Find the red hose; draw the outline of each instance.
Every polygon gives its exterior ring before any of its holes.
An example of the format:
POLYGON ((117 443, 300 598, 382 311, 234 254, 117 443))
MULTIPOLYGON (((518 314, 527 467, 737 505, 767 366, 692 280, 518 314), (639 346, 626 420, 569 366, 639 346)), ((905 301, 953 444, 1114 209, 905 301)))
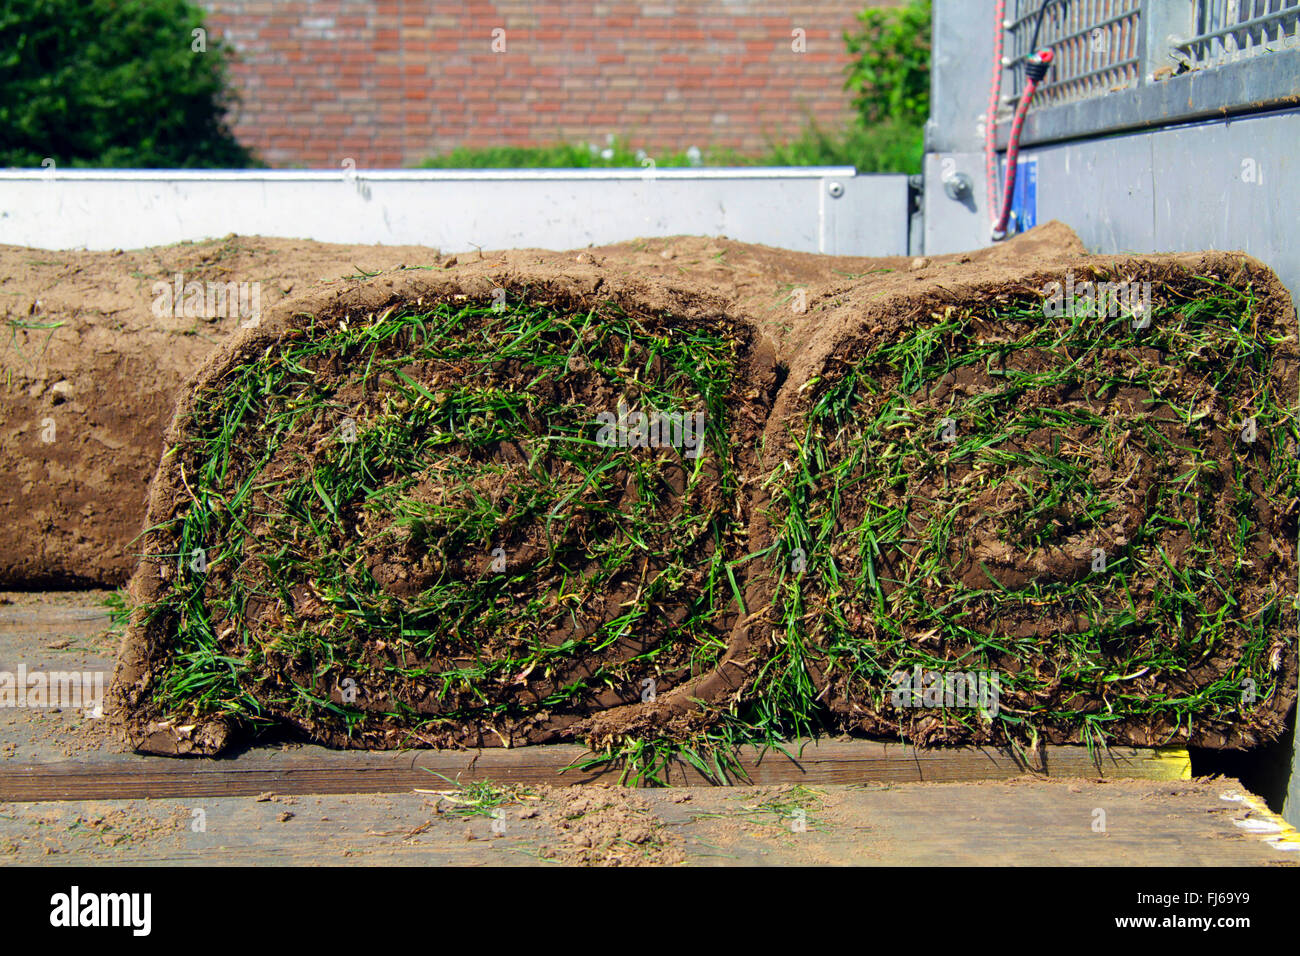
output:
POLYGON ((996 118, 999 105, 1003 67, 1002 63, 1004 35, 1005 0, 997 0, 995 14, 994 63, 990 97, 986 117, 985 157, 986 165, 986 202, 991 223, 995 224, 998 217, 997 194, 996 118))
MULTIPOLYGON (((1013 203, 1017 175, 1019 144, 1023 124, 1038 84, 1045 77, 1054 56, 1049 48, 1038 52, 1027 61, 1025 86, 1017 106, 1010 130, 1007 153, 1007 168, 1001 213, 993 228, 992 239, 997 242, 1005 238, 1013 203)), ((990 174, 990 182, 996 182, 995 175, 990 174)))

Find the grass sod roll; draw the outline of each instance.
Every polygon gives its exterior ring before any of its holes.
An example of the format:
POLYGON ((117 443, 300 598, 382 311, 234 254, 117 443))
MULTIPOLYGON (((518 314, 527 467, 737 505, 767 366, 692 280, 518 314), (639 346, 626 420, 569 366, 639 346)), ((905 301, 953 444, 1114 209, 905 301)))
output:
POLYGON ((490 746, 565 739, 592 713, 657 706, 681 696, 725 658, 742 587, 748 505, 742 490, 776 383, 772 356, 749 325, 692 299, 645 305, 645 290, 589 289, 543 276, 471 293, 448 280, 305 311, 242 338, 208 363, 179 409, 152 493, 144 556, 131 589, 136 603, 114 687, 129 737, 138 748, 163 753, 215 753, 248 734, 280 730, 337 747, 490 746))
POLYGON ((1145 260, 913 297, 849 311, 846 328, 793 385, 791 404, 774 412, 787 441, 767 479, 768 501, 753 537, 770 540, 772 638, 752 694, 748 722, 789 733, 821 728, 924 743, 1060 743, 1250 747, 1280 735, 1296 698, 1296 332, 1293 306, 1270 272, 1255 264, 1217 256, 1194 264, 1145 260))

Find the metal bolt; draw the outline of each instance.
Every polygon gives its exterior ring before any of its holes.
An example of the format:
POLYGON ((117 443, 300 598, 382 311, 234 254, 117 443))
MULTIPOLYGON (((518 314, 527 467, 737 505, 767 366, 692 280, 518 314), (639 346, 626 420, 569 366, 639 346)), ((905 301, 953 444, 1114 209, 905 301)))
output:
POLYGON ((841 182, 832 181, 828 185, 828 193, 833 198, 838 198, 842 196, 844 192, 844 188, 841 182))
POLYGON ((973 184, 969 176, 964 173, 954 173, 944 178, 943 183, 945 194, 951 199, 960 201, 965 196, 972 194, 973 190, 973 184))

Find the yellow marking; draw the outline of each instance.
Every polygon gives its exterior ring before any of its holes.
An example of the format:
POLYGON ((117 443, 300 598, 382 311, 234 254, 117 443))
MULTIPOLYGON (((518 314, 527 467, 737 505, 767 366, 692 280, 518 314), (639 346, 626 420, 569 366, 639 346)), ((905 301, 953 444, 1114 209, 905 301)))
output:
POLYGON ((1248 811, 1248 817, 1233 820, 1234 824, 1247 833, 1253 832, 1261 837, 1263 841, 1280 852, 1300 852, 1300 833, 1280 816, 1272 811, 1260 800, 1252 795, 1235 792, 1221 793, 1221 799, 1239 804, 1248 811))
POLYGON ((1182 747, 1161 747, 1154 750, 1151 759, 1160 762, 1165 765, 1160 768, 1162 772, 1158 775, 1158 779, 1179 780, 1190 780, 1192 776, 1190 756, 1186 748, 1182 747))

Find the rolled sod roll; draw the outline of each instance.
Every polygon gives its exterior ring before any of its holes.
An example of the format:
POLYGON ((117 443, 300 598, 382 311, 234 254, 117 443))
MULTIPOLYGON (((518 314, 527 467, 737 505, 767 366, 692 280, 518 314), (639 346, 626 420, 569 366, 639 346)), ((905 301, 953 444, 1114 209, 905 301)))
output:
POLYGON ((739 613, 758 440, 777 388, 776 358, 766 340, 716 298, 676 291, 655 281, 616 280, 588 270, 535 268, 492 275, 402 277, 293 303, 227 344, 192 380, 178 406, 151 491, 142 560, 131 582, 132 612, 111 694, 116 714, 137 749, 165 754, 211 754, 257 734, 286 734, 339 747, 504 746, 571 738, 592 713, 674 713, 722 698, 747 678, 745 650, 729 642, 739 613))
POLYGON ((752 629, 761 660, 750 719, 794 732, 814 726, 921 743, 1075 743, 1248 748, 1281 735, 1296 699, 1297 355, 1295 309, 1270 270, 1241 256, 1210 255, 1089 260, 1071 268, 996 269, 974 281, 840 298, 820 338, 793 366, 767 429, 766 500, 756 508, 750 546, 769 549, 761 585, 770 614, 752 629))

